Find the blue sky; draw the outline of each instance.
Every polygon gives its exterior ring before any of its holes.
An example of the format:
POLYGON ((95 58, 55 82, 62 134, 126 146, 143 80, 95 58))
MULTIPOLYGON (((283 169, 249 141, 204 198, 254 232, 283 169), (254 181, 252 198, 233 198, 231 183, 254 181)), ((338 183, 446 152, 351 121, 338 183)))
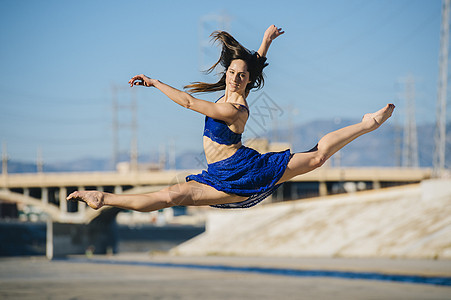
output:
MULTIPOLYGON (((263 92, 279 105, 284 112, 277 124, 282 127, 289 123, 300 124, 317 119, 360 118, 364 113, 374 111, 389 102, 397 103, 396 119, 402 123, 404 118, 403 79, 410 74, 415 80, 416 116, 418 123, 434 122, 436 106, 441 1, 432 0, 254 1, 44 1, 0 1, 0 141, 7 144, 9 159, 34 162, 39 147, 45 162, 67 161, 87 157, 110 158, 112 154, 112 108, 113 86, 117 88, 118 102, 125 106, 133 96, 126 82, 135 74, 143 73, 179 88, 193 81, 215 79, 214 75, 206 76, 199 72, 202 58, 213 63, 220 50, 213 45, 201 53, 201 42, 209 39, 206 33, 221 28, 213 21, 200 22, 213 15, 229 16, 229 30, 246 48, 257 49, 266 28, 272 24, 283 27, 286 33, 274 42, 268 54, 269 66, 266 70, 266 84, 263 90, 251 93, 249 102, 263 92)), ((133 88, 137 102, 138 148, 141 154, 157 152, 160 147, 174 142, 178 153, 187 150, 201 151, 203 117, 174 104, 155 89, 133 88)), ((126 128, 132 116, 128 109, 121 108, 120 150, 129 149, 130 131, 126 128)), ((198 97, 214 101, 218 95, 203 94, 198 97)))

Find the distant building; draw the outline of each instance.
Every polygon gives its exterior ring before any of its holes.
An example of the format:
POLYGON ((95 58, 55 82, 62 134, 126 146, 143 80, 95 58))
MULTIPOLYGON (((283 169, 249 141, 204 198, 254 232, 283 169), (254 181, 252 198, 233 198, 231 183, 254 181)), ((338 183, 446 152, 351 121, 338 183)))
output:
MULTIPOLYGON (((137 170, 135 170, 141 172, 150 171, 160 171, 164 169, 164 165, 160 163, 140 163, 137 166, 137 170)), ((120 162, 116 164, 116 171, 120 173, 129 173, 133 171, 132 164, 129 162, 120 162)))
POLYGON ((245 145, 254 149, 261 153, 274 152, 285 151, 283 150, 291 149, 291 144, 289 143, 278 142, 270 143, 268 139, 260 138, 254 138, 245 141, 245 145))

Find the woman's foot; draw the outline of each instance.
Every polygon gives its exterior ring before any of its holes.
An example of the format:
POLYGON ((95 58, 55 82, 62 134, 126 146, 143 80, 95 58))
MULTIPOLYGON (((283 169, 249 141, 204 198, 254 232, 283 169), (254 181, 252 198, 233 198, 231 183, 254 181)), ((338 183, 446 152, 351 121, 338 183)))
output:
POLYGON ((376 129, 386 121, 392 114, 394 110, 395 106, 394 104, 387 104, 385 107, 374 113, 369 113, 364 115, 362 119, 362 123, 368 131, 372 131, 376 129))
POLYGON ((104 196, 102 192, 96 191, 76 191, 72 193, 66 198, 66 200, 75 201, 82 201, 88 204, 91 208, 96 209, 98 209, 104 206, 104 196))

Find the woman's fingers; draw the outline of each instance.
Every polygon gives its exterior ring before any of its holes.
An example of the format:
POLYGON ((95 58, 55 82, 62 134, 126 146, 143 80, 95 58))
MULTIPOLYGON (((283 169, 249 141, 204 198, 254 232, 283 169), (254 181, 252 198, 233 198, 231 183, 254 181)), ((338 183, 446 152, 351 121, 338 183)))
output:
POLYGON ((271 40, 273 40, 284 33, 283 29, 281 28, 276 27, 275 25, 272 25, 267 29, 266 34, 271 40))
POLYGON ((143 81, 135 81, 129 84, 131 85, 129 86, 133 87, 135 85, 140 86, 144 85, 143 81))
POLYGON ((150 80, 151 79, 142 74, 138 75, 137 75, 131 78, 129 81, 130 86, 133 87, 133 85, 139 85, 146 86, 150 86, 150 82, 149 84, 146 80, 150 80))
POLYGON ((281 29, 283 28, 277 28, 276 26, 274 31, 275 37, 277 37, 285 32, 281 29))
POLYGON ((143 85, 143 78, 139 75, 135 75, 137 76, 132 77, 129 81, 130 86, 133 87, 135 85, 143 85))

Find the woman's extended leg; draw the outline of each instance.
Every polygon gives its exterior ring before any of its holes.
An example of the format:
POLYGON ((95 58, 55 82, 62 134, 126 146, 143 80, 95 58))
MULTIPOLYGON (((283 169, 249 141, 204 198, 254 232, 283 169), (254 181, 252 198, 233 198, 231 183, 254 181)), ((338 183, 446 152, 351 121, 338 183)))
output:
POLYGON ((114 194, 96 191, 78 191, 74 192, 67 197, 67 200, 80 201, 86 202, 92 209, 98 209, 105 205, 146 212, 179 205, 186 206, 212 205, 239 202, 247 198, 229 194, 217 190, 212 187, 194 181, 190 181, 171 186, 157 192, 145 194, 137 194, 133 195, 123 194, 114 194))
POLYGON ((389 104, 377 112, 365 115, 360 123, 349 126, 343 128, 325 135, 312 150, 302 153, 295 153, 291 159, 284 174, 278 183, 284 182, 294 177, 311 171, 323 165, 326 160, 330 158, 333 154, 358 137, 364 134, 372 131, 376 129, 390 117, 395 107, 393 104, 389 104))

